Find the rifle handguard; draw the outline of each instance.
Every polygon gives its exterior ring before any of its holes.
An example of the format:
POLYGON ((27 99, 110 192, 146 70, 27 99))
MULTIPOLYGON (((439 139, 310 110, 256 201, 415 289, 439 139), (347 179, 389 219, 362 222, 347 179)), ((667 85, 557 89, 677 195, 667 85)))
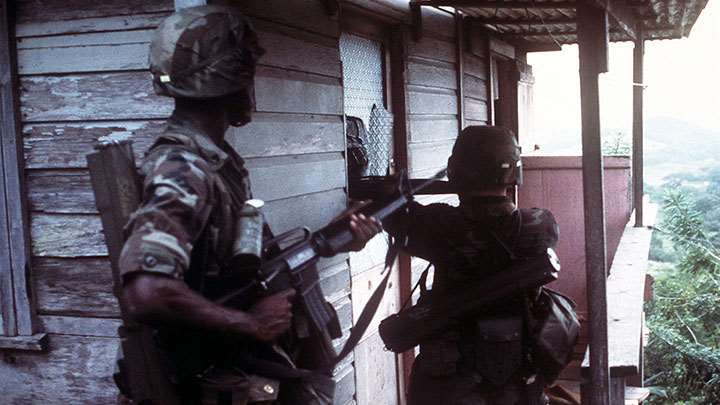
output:
POLYGON ((548 248, 546 254, 534 257, 514 260, 506 269, 479 281, 476 285, 467 287, 450 296, 436 297, 431 294, 428 300, 424 300, 382 320, 379 326, 379 333, 387 349, 397 353, 402 353, 450 329, 454 322, 481 313, 485 308, 517 295, 542 286, 556 280, 560 269, 560 264, 553 248, 548 248))

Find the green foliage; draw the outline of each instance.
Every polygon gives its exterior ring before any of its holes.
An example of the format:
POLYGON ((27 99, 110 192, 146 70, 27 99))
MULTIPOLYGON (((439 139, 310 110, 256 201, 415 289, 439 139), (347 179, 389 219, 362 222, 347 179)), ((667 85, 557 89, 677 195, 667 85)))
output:
POLYGON ((654 386, 654 394, 650 403, 660 404, 671 403, 697 404, 720 403, 720 253, 713 243, 710 233, 705 226, 706 217, 697 208, 697 201, 690 197, 676 184, 676 188, 666 194, 663 209, 663 220, 659 228, 674 245, 679 258, 675 266, 668 266, 656 276, 655 297, 646 307, 647 321, 650 332, 650 340, 645 352, 648 379, 645 384, 654 386))
POLYGON ((602 139, 602 151, 604 156, 628 156, 631 152, 631 144, 629 138, 625 133, 620 131, 610 134, 603 134, 602 139))
MULTIPOLYGON (((654 203, 662 203, 669 198, 683 198, 679 202, 686 205, 674 208, 672 212, 668 213, 663 209, 659 214, 658 220, 663 221, 665 217, 671 214, 678 216, 686 214, 691 215, 695 219, 689 218, 694 222, 691 226, 698 230, 702 235, 701 239, 704 239, 713 246, 720 247, 720 166, 691 173, 678 173, 665 177, 663 185, 657 186, 646 185, 645 192, 654 203)), ((650 260, 666 262, 677 262, 680 253, 675 249, 675 244, 670 235, 683 235, 683 230, 666 229, 666 233, 655 232, 651 243, 650 260)))

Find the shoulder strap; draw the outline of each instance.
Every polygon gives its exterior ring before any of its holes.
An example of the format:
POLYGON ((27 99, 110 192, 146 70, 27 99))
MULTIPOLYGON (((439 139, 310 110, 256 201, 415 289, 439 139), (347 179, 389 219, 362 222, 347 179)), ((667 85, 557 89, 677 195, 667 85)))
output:
POLYGON ((487 226, 488 231, 493 238, 506 252, 511 260, 517 259, 514 247, 519 235, 522 231, 523 219, 521 209, 516 210, 518 217, 518 227, 516 232, 513 238, 513 245, 511 246, 499 236, 495 230, 492 226, 487 226))

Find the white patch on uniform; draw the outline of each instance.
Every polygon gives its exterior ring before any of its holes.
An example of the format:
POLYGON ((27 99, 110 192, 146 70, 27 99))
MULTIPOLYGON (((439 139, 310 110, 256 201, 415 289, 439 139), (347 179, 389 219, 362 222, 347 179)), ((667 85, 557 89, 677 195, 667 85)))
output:
POLYGON ((188 252, 181 246, 177 238, 169 233, 157 230, 152 231, 152 232, 142 236, 142 241, 160 245, 172 252, 181 259, 182 265, 186 268, 189 266, 190 260, 188 252))
POLYGON ((184 204, 194 209, 198 203, 199 197, 196 195, 190 193, 172 179, 161 175, 157 175, 152 179, 152 184, 156 186, 155 193, 160 196, 172 194, 176 194, 179 201, 184 204))
POLYGON ((153 170, 158 170, 160 166, 166 162, 167 160, 167 154, 163 154, 154 162, 154 166, 153 170))
POLYGON ((191 163, 193 163, 199 160, 199 157, 196 155, 185 151, 181 151, 183 152, 180 152, 180 156, 188 162, 191 163))

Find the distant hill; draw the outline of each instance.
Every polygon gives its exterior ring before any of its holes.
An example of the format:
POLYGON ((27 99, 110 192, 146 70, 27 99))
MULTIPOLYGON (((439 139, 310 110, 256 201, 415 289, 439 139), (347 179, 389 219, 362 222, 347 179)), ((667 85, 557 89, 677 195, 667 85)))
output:
MULTIPOLYGON (((720 166, 720 128, 713 130, 704 128, 684 121, 669 117, 658 117, 645 120, 645 140, 644 144, 645 176, 646 182, 653 184, 660 184, 666 175, 683 172, 698 172, 706 168, 720 166)), ((546 155, 579 155, 581 148, 580 129, 553 130, 551 134, 538 131, 538 139, 542 140, 540 153, 546 155)), ((629 131, 612 128, 603 129, 604 138, 616 138, 619 132, 626 142, 631 142, 629 131)))
POLYGON ((720 165, 720 129, 709 130, 687 122, 667 117, 648 119, 645 124, 645 138, 644 153, 646 182, 653 184, 659 184, 666 175, 683 172, 698 172, 704 169, 720 165))

